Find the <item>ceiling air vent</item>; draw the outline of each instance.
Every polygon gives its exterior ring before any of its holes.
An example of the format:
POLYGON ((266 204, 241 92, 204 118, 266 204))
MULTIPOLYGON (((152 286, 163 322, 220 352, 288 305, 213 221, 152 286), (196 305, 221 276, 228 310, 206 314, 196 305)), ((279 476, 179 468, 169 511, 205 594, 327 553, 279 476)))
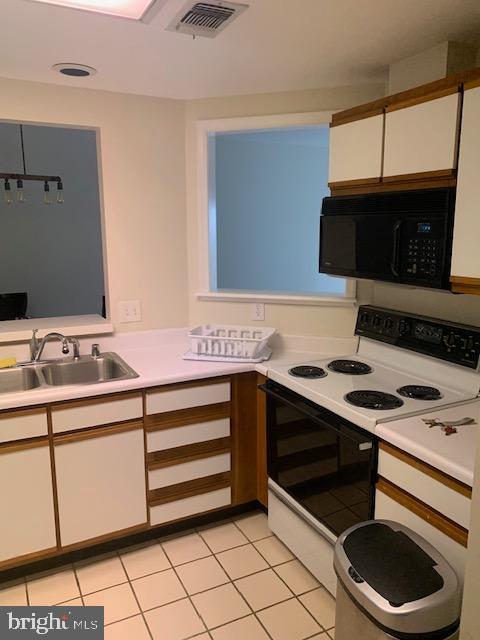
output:
POLYGON ((200 36, 213 38, 229 24, 249 6, 247 5, 228 2, 192 2, 190 1, 168 26, 168 30, 174 31, 193 36, 200 36))

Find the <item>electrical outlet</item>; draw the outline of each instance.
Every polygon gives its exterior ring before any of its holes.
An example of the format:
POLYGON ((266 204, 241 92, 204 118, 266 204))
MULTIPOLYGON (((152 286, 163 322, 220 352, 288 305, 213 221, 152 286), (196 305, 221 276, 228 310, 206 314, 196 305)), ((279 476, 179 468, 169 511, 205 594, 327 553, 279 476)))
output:
POLYGON ((141 304, 140 300, 130 300, 128 301, 123 301, 119 302, 119 320, 121 323, 136 322, 141 322, 141 304))
POLYGON ((251 312, 251 319, 255 321, 264 321, 265 319, 265 304, 263 303, 255 303, 252 305, 251 312))

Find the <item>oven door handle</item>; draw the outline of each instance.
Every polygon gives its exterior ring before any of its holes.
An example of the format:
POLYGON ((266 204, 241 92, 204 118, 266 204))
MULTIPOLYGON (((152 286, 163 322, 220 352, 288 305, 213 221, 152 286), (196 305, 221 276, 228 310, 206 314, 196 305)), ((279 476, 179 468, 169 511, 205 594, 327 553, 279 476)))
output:
POLYGON ((399 256, 400 252, 399 250, 400 238, 400 234, 402 222, 401 220, 397 220, 394 225, 393 230, 393 246, 392 253, 391 270, 393 274, 397 277, 399 277, 399 256))
POLYGON ((325 421, 313 411, 309 411, 303 407, 299 408, 297 404, 280 393, 274 391, 266 385, 264 384, 258 386, 258 388, 277 400, 292 407, 297 411, 309 417, 309 418, 325 428, 333 431, 342 436, 358 442, 359 450, 367 450, 373 447, 374 437, 369 438, 358 433, 351 428, 347 427, 348 431, 354 433, 356 437, 352 437, 350 434, 340 430, 334 425, 325 421))

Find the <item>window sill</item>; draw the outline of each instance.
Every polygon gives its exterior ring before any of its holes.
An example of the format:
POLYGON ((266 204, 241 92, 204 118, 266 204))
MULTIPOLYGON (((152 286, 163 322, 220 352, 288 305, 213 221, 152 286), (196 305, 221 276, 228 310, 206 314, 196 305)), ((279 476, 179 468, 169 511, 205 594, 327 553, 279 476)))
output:
POLYGON ((21 320, 7 321, 0 322, 0 343, 7 343, 28 340, 31 338, 33 329, 39 329, 40 337, 51 331, 55 331, 68 335, 81 336, 99 334, 107 334, 113 332, 113 326, 110 320, 106 319, 99 315, 72 316, 43 318, 21 320))
POLYGON ((292 305, 319 306, 342 307, 353 307, 357 305, 357 299, 353 297, 303 295, 276 294, 262 293, 235 292, 203 292, 195 294, 196 299, 201 301, 236 302, 257 302, 292 305))

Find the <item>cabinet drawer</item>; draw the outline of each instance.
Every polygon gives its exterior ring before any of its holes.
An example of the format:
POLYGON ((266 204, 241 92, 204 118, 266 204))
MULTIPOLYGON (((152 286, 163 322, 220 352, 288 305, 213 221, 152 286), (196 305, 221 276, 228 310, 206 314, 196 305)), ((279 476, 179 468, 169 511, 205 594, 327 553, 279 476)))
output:
POLYGON ((223 488, 208 493, 202 494, 156 506, 150 508, 150 521, 152 526, 168 522, 195 515, 199 515, 205 512, 230 505, 231 503, 231 488, 223 488))
POLYGON ((149 415, 174 411, 195 407, 221 403, 230 401, 230 380, 209 384, 179 386, 174 388, 165 387, 165 388, 147 392, 146 403, 146 413, 149 415))
POLYGON ((52 411, 52 425, 54 434, 90 427, 137 419, 143 417, 142 393, 134 393, 111 397, 103 397, 53 406, 52 411))
POLYGON ((41 436, 45 436, 48 434, 47 413, 45 408, 29 409, 17 411, 7 412, 0 414, 0 443, 5 442, 41 436))
POLYGON ((229 471, 231 468, 231 461, 229 452, 218 455, 209 457, 163 468, 155 469, 149 471, 149 489, 151 490, 189 481, 194 479, 206 477, 229 471))
POLYGON ((468 530, 470 521, 471 502, 470 498, 462 494, 395 456, 382 449, 381 445, 378 462, 378 474, 392 483, 462 526, 468 530))
POLYGON ((224 418, 224 419, 161 430, 147 433, 147 451, 150 452, 160 451, 205 441, 214 440, 230 436, 230 418, 224 418))
POLYGON ((410 528, 423 537, 439 551, 453 567, 459 579, 460 583, 463 583, 467 551, 466 547, 460 544, 421 517, 382 492, 377 490, 375 501, 375 518, 394 521, 398 522, 410 528))

